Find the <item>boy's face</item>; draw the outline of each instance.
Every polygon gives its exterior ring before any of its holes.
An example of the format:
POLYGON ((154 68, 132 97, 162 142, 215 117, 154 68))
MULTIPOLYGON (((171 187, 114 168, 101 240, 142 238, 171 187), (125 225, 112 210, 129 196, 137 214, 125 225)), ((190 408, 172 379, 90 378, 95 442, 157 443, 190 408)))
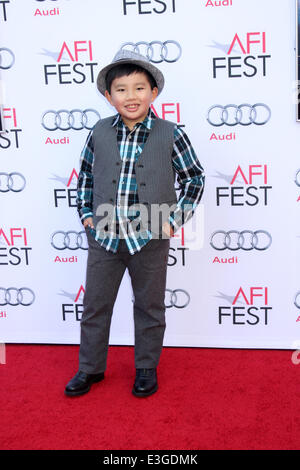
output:
POLYGON ((111 90, 110 94, 106 89, 105 95, 111 105, 113 105, 121 116, 125 124, 132 130, 136 123, 143 121, 147 115, 150 106, 157 96, 158 90, 156 87, 152 90, 146 74, 138 72, 127 76, 126 75, 119 78, 114 79, 111 85, 111 90))

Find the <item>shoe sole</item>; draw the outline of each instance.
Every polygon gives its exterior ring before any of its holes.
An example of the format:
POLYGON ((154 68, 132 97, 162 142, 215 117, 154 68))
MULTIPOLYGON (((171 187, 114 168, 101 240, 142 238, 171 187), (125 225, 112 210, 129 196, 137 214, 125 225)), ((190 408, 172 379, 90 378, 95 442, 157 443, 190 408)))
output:
POLYGON ((64 392, 66 396, 72 397, 79 396, 85 394, 89 392, 91 387, 94 383, 98 383, 105 379, 104 378, 103 376, 102 378, 94 380, 87 388, 79 391, 69 391, 65 390, 64 392))
POLYGON ((134 396, 139 397, 146 397, 150 396, 155 393, 158 389, 158 385, 156 385, 154 389, 149 392, 136 392, 134 388, 133 388, 132 392, 134 396))

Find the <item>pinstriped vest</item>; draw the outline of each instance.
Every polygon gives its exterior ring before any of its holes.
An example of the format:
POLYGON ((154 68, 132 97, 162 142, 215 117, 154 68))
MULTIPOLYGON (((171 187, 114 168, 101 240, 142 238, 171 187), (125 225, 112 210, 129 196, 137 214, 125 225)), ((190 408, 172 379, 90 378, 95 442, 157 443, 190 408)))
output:
MULTIPOLYGON (((174 137, 174 123, 156 118, 142 152, 139 156, 135 166, 136 179, 139 202, 150 208, 152 204, 161 204, 165 203, 171 206, 177 203, 176 191, 174 187, 175 181, 175 171, 172 165, 172 157, 174 137)), ((94 157, 93 170, 93 209, 94 215, 93 220, 95 227, 104 216, 95 215, 100 204, 115 204, 122 163, 118 146, 116 132, 116 128, 112 126, 112 118, 110 117, 98 121, 93 132, 94 157)))

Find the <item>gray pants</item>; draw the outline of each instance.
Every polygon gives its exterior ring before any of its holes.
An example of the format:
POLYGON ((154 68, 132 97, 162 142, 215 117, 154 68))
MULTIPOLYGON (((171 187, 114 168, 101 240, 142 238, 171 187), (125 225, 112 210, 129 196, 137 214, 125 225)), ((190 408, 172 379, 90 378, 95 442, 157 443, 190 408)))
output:
POLYGON ((130 275, 134 297, 135 366, 137 368, 153 368, 157 367, 161 353, 165 328, 165 296, 167 265, 170 239, 153 239, 144 246, 141 251, 131 255, 128 250, 125 240, 120 240, 118 252, 114 253, 108 251, 99 245, 87 229, 87 234, 89 246, 87 266, 86 285, 83 303, 84 309, 81 321, 81 339, 79 353, 79 369, 90 374, 100 373, 106 370, 109 335, 113 308, 121 281, 127 267, 130 275))

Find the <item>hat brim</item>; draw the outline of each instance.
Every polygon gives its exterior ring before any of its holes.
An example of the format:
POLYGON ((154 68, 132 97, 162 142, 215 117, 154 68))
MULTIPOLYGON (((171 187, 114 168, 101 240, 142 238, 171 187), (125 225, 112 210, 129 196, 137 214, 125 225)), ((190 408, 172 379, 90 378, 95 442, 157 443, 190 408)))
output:
POLYGON ((158 95, 160 94, 164 86, 164 77, 161 71, 156 67, 152 63, 141 60, 129 59, 121 59, 104 67, 99 73, 97 79, 97 87, 101 94, 105 96, 106 86, 106 76, 109 71, 115 67, 122 64, 135 64, 141 67, 146 70, 151 74, 155 81, 157 85, 158 91, 158 95))

